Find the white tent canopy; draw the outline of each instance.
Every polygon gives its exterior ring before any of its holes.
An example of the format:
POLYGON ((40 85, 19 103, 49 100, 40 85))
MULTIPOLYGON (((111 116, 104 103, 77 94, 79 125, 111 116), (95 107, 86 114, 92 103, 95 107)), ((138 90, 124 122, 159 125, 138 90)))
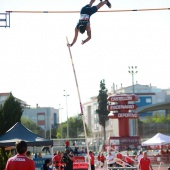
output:
POLYGON ((170 136, 165 135, 160 133, 157 133, 156 135, 146 141, 142 142, 142 146, 147 146, 160 145, 158 146, 168 144, 170 143, 170 136))

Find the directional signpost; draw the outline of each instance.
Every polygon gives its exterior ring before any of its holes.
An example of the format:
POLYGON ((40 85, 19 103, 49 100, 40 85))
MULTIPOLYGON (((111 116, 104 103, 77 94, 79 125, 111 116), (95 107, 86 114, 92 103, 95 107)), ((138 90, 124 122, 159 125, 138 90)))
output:
POLYGON ((108 110, 114 112, 108 116, 110 117, 108 118, 114 119, 118 119, 119 129, 119 136, 121 137, 130 136, 129 133, 129 119, 138 119, 138 114, 134 111, 137 109, 137 105, 132 102, 139 100, 138 99, 138 97, 134 94, 118 94, 120 95, 115 95, 109 96, 108 100, 111 104, 108 106, 108 110))

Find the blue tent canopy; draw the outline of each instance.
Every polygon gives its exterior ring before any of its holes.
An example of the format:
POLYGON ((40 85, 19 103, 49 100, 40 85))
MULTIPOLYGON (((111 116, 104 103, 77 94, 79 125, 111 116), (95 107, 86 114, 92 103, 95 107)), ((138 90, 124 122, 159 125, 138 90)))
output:
POLYGON ((27 144, 29 146, 53 146, 53 141, 42 137, 36 134, 35 134, 20 123, 18 121, 14 126, 9 129, 4 135, 0 136, 0 147, 15 146, 15 142, 20 140, 24 140, 27 144))

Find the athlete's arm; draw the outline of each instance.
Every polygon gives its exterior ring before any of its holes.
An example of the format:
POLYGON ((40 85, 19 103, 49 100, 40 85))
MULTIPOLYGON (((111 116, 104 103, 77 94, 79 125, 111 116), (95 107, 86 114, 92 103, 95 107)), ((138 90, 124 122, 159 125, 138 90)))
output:
POLYGON ((71 44, 67 44, 68 48, 69 47, 73 46, 77 39, 78 35, 78 30, 79 29, 75 28, 75 33, 74 38, 71 44))
POLYGON ((91 39, 91 30, 89 22, 86 28, 87 34, 88 37, 84 40, 82 40, 82 45, 87 42, 91 39))

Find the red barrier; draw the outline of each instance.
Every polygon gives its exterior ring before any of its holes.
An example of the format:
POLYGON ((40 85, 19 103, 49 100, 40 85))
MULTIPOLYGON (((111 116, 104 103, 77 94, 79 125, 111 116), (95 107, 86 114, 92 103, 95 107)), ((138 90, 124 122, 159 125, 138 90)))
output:
POLYGON ((75 155, 73 165, 73 170, 88 170, 88 163, 85 162, 85 157, 83 156, 78 156, 76 157, 75 155))
POLYGON ((88 163, 84 162, 74 162, 73 165, 73 170, 88 170, 88 163))

